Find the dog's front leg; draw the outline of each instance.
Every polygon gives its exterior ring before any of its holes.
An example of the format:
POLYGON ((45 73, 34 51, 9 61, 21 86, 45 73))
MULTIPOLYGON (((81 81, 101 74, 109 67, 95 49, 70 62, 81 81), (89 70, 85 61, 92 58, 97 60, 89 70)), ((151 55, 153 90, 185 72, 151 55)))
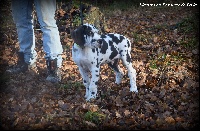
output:
POLYGON ((85 98, 89 97, 88 96, 90 81, 90 76, 89 78, 90 73, 88 69, 86 68, 81 67, 83 66, 79 66, 79 70, 81 75, 83 79, 83 83, 86 89, 86 91, 85 98))
POLYGON ((91 78, 89 89, 87 98, 85 99, 88 101, 92 98, 96 98, 97 92, 97 86, 99 78, 99 68, 97 68, 96 65, 93 69, 92 67, 91 73, 92 77, 91 78))

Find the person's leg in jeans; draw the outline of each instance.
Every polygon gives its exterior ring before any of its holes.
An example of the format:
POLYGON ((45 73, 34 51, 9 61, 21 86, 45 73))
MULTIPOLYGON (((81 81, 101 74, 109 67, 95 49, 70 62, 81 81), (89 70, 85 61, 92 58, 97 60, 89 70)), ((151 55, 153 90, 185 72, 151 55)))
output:
POLYGON ((35 61, 36 61, 36 51, 34 50, 35 46, 35 39, 33 27, 32 13, 33 7, 33 1, 31 0, 12 0, 11 3, 11 7, 13 19, 16 25, 18 36, 19 44, 18 61, 17 65, 14 66, 8 70, 7 71, 12 73, 16 73, 25 72, 25 71, 29 69, 27 68, 33 66, 35 61))
POLYGON ((63 49, 61 44, 60 39, 58 28, 56 24, 55 16, 56 6, 56 0, 34 0, 35 7, 39 23, 40 23, 40 26, 43 33, 43 48, 45 52, 46 64, 47 62, 48 75, 47 80, 51 81, 52 82, 57 82, 61 80, 61 69, 60 69, 62 65, 62 55, 63 49))

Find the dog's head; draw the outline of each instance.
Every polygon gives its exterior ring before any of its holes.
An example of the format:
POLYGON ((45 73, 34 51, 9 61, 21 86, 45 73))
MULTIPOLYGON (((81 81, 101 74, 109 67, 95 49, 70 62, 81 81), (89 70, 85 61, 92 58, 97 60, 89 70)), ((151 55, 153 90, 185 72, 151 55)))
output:
POLYGON ((78 27, 78 28, 71 32, 71 36, 75 43, 81 47, 82 47, 82 48, 87 46, 89 47, 93 47, 92 45, 92 41, 93 39, 97 39, 101 37, 100 36, 98 33, 99 33, 99 30, 92 25, 90 24, 84 24, 78 27))

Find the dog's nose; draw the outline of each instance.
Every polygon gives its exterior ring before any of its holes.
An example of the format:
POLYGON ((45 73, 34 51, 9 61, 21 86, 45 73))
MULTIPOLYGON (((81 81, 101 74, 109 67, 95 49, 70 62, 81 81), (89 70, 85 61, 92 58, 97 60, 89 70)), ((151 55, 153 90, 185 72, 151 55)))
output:
POLYGON ((102 44, 103 40, 101 39, 92 39, 91 41, 92 43, 97 42, 98 44, 102 44))

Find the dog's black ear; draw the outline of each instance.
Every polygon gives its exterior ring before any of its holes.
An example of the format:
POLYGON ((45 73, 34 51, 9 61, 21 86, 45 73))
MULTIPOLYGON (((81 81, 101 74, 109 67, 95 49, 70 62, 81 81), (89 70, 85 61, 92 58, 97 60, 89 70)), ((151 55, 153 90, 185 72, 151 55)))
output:
POLYGON ((84 47, 85 42, 84 33, 84 27, 82 26, 78 27, 76 30, 72 31, 71 32, 71 36, 75 43, 81 47, 84 47))

